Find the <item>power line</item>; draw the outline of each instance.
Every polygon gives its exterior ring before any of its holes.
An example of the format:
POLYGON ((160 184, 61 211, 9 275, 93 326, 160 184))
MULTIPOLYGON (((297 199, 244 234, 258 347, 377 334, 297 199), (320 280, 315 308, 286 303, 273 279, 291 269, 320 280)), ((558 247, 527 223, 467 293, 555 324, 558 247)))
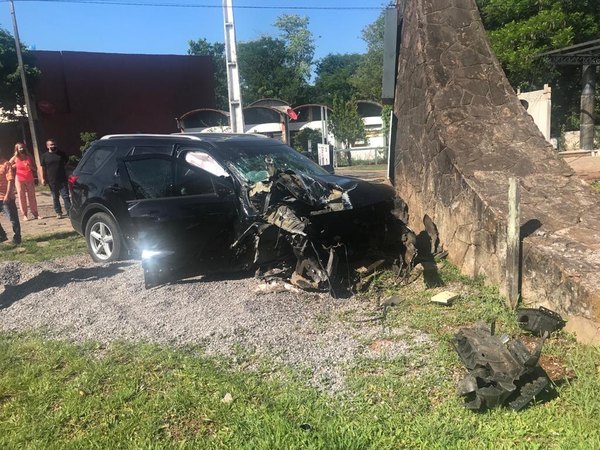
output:
MULTIPOLYGON (((86 4, 106 5, 117 6, 138 6, 161 7, 192 8, 216 8, 221 9, 222 5, 199 4, 187 3, 162 3, 142 2, 122 1, 82 0, 14 0, 20 3, 28 2, 51 3, 63 3, 86 4)), ((380 10, 385 7, 353 7, 345 6, 341 7, 333 6, 267 6, 245 5, 236 5, 233 9, 250 9, 273 10, 343 10, 350 11, 354 10, 358 11, 363 10, 380 10)), ((2 2, 6 2, 10 0, 0 0, 2 2)))

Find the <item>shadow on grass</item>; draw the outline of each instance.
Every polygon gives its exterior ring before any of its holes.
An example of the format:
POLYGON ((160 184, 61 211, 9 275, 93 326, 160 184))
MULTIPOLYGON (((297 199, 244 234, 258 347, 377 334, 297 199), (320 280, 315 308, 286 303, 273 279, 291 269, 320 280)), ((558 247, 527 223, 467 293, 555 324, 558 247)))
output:
POLYGON ((46 234, 27 237, 22 240, 26 241, 37 242, 42 242, 50 240, 67 239, 67 238, 81 236, 77 232, 73 231, 66 231, 62 232, 59 232, 46 234))
POLYGON ((0 309, 4 309, 9 307, 16 302, 33 293, 38 292, 54 287, 62 287, 69 283, 74 282, 91 281, 109 278, 123 271, 123 268, 135 264, 132 262, 118 262, 105 267, 96 267, 80 268, 65 272, 54 272, 45 270, 31 279, 21 284, 15 285, 5 285, 5 290, 0 296, 0 309))

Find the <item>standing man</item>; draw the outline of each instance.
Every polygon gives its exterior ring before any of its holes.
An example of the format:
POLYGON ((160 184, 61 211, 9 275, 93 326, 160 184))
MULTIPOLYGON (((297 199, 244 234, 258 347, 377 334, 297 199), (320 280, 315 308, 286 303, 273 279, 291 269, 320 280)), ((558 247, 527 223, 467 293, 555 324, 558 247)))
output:
POLYGON ((67 177, 65 167, 68 161, 67 156, 58 148, 54 139, 49 139, 46 143, 48 151, 42 155, 40 160, 42 168, 42 185, 48 184, 52 195, 54 209, 59 219, 63 217, 59 196, 62 197, 67 216, 72 205, 71 204, 67 184, 67 177))
MULTIPOLYGON (((7 158, 8 156, 4 150, 0 148, 0 206, 11 222, 14 234, 12 242, 13 244, 17 245, 21 243, 21 232, 19 219, 15 200, 14 187, 14 175, 12 166, 7 158)), ((5 231, 0 224, 0 242, 5 242, 8 238, 5 231)))

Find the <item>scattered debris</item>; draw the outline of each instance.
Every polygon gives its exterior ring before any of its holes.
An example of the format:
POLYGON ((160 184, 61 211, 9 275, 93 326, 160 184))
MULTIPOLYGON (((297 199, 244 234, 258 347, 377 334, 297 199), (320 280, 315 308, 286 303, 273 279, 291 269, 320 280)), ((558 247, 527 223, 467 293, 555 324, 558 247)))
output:
POLYGON ((383 302, 382 301, 382 306, 387 307, 392 306, 396 306, 400 304, 402 300, 397 296, 393 296, 391 297, 390 297, 383 302))
POLYGON ((276 280, 272 280, 264 283, 260 283, 257 287, 255 291, 258 294, 263 294, 283 292, 299 292, 300 290, 294 286, 292 284, 276 280))
POLYGON ((452 305, 453 301, 460 296, 459 295, 459 294, 449 291, 443 291, 431 297, 431 302, 443 305, 448 306, 452 305))
POLYGON ((537 309, 533 308, 518 308, 516 311, 518 324, 523 329, 537 336, 542 336, 546 333, 550 334, 561 329, 566 325, 566 322, 558 313, 541 306, 537 309))
POLYGON ((299 426, 300 429, 304 431, 312 431, 313 428, 311 424, 307 423, 301 423, 299 426))
POLYGON ((376 261, 367 267, 362 266, 355 270, 359 277, 359 280, 356 284, 356 290, 360 291, 366 288, 371 282, 375 277, 377 269, 385 263, 385 259, 381 259, 376 261))
POLYGON ((222 399, 221 398, 221 402, 225 404, 229 404, 233 402, 233 398, 231 394, 230 393, 226 393, 222 399))
POLYGON ((463 328, 456 335, 453 343, 456 351, 470 373, 458 384, 458 393, 465 398, 465 407, 474 410, 480 410, 506 404, 509 408, 519 411, 549 386, 549 379, 545 371, 539 364, 542 345, 547 337, 547 333, 538 344, 534 351, 530 352, 520 340, 512 339, 505 335, 499 337, 495 335, 495 324, 478 323, 474 328, 463 328))

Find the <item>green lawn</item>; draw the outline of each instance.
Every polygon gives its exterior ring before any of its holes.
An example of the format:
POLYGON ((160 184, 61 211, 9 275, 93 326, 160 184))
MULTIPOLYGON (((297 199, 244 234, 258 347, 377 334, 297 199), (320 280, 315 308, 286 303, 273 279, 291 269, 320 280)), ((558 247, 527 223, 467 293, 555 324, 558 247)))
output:
POLYGON ((17 246, 5 243, 0 245, 0 261, 40 262, 66 256, 70 256, 85 253, 86 249, 85 239, 73 231, 71 232, 62 232, 29 237, 25 235, 21 244, 17 246))
MULTIPOLYGON (((557 362, 568 375, 557 381, 556 396, 540 399, 520 413, 501 408, 478 414, 465 409, 456 394, 456 383, 465 372, 449 342, 456 330, 477 320, 497 319, 497 331, 519 334, 513 315, 506 311, 497 292, 479 281, 465 278, 449 265, 440 272, 444 284, 462 295, 451 308, 429 303, 432 290, 420 289, 416 283, 400 288, 393 285, 391 274, 380 275, 365 297, 394 294, 401 299, 400 305, 390 308, 384 326, 399 329, 404 326, 429 332, 432 341, 394 360, 382 358, 360 360, 346 368, 347 389, 334 394, 320 392, 306 383, 312 374, 295 368, 279 366, 246 353, 260 369, 249 371, 242 362, 205 356, 201 347, 175 348, 157 345, 116 343, 106 346, 92 342, 78 345, 46 339, 41 335, 0 333, 0 448, 102 448, 279 449, 312 448, 333 449, 460 448, 471 449, 494 448, 585 449, 600 448, 600 400, 600 348, 577 345, 571 337, 563 333, 548 340, 543 353, 557 362)), ((356 321, 351 313, 341 320, 356 321)), ((328 326, 326 316, 318 326, 328 326)))

